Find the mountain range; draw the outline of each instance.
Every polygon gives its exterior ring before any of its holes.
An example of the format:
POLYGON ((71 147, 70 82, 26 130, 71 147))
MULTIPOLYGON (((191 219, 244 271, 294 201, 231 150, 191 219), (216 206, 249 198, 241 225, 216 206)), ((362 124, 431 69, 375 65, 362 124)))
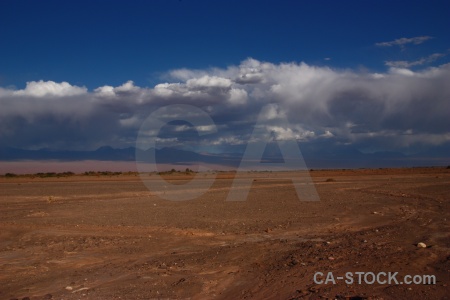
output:
MULTIPOLYGON (((242 157, 242 153, 223 153, 217 154, 201 153, 173 148, 168 148, 141 150, 131 147, 118 149, 108 146, 104 146, 95 150, 89 151, 61 150, 42 149, 36 150, 30 150, 8 147, 0 148, 0 161, 18 161, 29 160, 42 161, 49 160, 72 161, 92 160, 103 161, 135 161, 136 151, 141 154, 148 155, 155 151, 157 163, 183 164, 200 163, 219 165, 230 167, 238 167, 242 157)), ((408 155, 398 152, 384 152, 364 153, 351 146, 325 147, 301 146, 301 151, 308 168, 360 168, 393 167, 438 166, 445 166, 450 165, 449 147, 445 145, 424 152, 408 155)), ((261 161, 266 163, 277 162, 283 162, 279 149, 276 144, 267 146, 261 161)))

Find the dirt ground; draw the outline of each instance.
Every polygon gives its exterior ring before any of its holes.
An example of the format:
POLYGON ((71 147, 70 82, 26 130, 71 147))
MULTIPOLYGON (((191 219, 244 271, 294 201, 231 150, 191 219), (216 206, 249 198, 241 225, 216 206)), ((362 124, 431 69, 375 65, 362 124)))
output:
MULTIPOLYGON (((226 201, 233 178, 233 173, 219 173, 211 189, 198 199, 180 202, 164 200, 146 188, 138 175, 105 176, 75 176, 64 178, 0 178, 0 299, 449 299, 450 292, 450 170, 445 168, 414 168, 408 169, 348 170, 311 171, 320 198, 318 202, 298 201, 289 173, 248 173, 255 177, 247 201, 239 202, 226 201), (315 272, 332 273, 336 276, 345 276, 346 272, 398 272, 397 278, 400 282, 405 275, 435 275, 437 284, 358 283, 356 274, 353 285, 341 280, 326 284, 314 283, 315 272), (426 248, 417 247, 418 242, 426 243, 426 248)), ((184 175, 173 175, 168 180, 184 182, 184 175)))

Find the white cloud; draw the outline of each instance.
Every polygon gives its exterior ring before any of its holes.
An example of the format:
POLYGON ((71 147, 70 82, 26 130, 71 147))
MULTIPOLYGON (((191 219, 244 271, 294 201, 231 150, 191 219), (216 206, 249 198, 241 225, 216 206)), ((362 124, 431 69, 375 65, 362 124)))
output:
POLYGON ((227 99, 234 104, 243 103, 246 99, 246 92, 243 90, 238 90, 232 89, 232 83, 231 79, 217 76, 205 76, 207 75, 196 78, 189 79, 185 82, 173 83, 167 83, 157 84, 151 92, 154 96, 166 99, 175 99, 182 100, 183 103, 202 104, 225 101, 227 99))
POLYGON ((120 86, 119 86, 113 89, 117 93, 135 92, 139 90, 139 87, 135 86, 133 81, 130 80, 120 86))
POLYGON ((334 134, 328 130, 324 130, 326 131, 321 135, 320 136, 320 137, 329 138, 334 137, 334 134))
POLYGON ((246 141, 238 137, 234 136, 223 136, 211 141, 210 143, 215 146, 222 145, 233 145, 231 146, 237 145, 241 145, 246 143, 246 141))
POLYGON ((198 126, 197 125, 196 130, 203 132, 214 132, 216 129, 217 128, 213 125, 200 125, 202 126, 198 126))
POLYGON ((243 89, 236 89, 234 88, 230 90, 229 95, 229 102, 234 105, 242 105, 246 104, 248 97, 248 96, 247 92, 243 89))
POLYGON ((433 38, 434 37, 428 36, 417 36, 419 37, 405 38, 400 38, 392 41, 386 42, 375 43, 376 46, 385 47, 398 46, 402 47, 407 44, 412 44, 417 45, 422 43, 433 38))
POLYGON ((275 134, 274 138, 278 141, 290 140, 294 139, 295 140, 304 140, 315 136, 315 133, 313 131, 305 130, 298 128, 298 126, 293 128, 287 128, 279 126, 267 126, 267 130, 275 134))
POLYGON ((180 84, 178 83, 172 83, 174 84, 166 83, 161 83, 163 84, 158 84, 155 86, 153 92, 154 90, 155 95, 166 98, 171 96, 175 94, 175 93, 179 93, 181 90, 180 84))
POLYGON ((223 78, 215 76, 206 76, 208 75, 198 78, 194 78, 187 80, 186 85, 188 89, 193 89, 214 88, 219 88, 226 89, 230 88, 232 83, 230 79, 226 78, 223 78))
POLYGON ((402 68, 397 68, 393 67, 389 69, 389 73, 394 75, 409 76, 414 76, 415 74, 416 73, 408 69, 402 68))
POLYGON ((178 125, 180 126, 176 126, 174 130, 177 132, 181 132, 186 131, 192 129, 192 127, 185 125, 178 125))
POLYGON ((109 86, 108 85, 97 88, 93 91, 99 96, 108 97, 114 97, 118 94, 123 93, 136 93, 140 91, 141 90, 139 87, 135 86, 133 81, 130 80, 123 84, 117 87, 109 86))
POLYGON ((177 140, 179 139, 175 137, 173 138, 161 138, 157 137, 155 140, 157 143, 162 144, 166 144, 173 145, 175 143, 180 142, 177 140))
POLYGON ((265 106, 261 112, 262 120, 266 121, 271 120, 273 120, 281 116, 281 117, 286 118, 286 115, 282 112, 280 112, 279 107, 277 104, 269 104, 265 106))
POLYGON ((35 81, 27 82, 26 88, 22 90, 18 90, 13 92, 14 95, 27 96, 38 97, 53 96, 57 97, 72 96, 81 95, 87 93, 87 88, 83 87, 73 86, 66 82, 57 83, 53 81, 45 81, 41 80, 39 81, 35 81))
POLYGON ((208 75, 208 72, 203 70, 192 70, 184 68, 183 69, 179 69, 173 70, 168 73, 168 77, 178 80, 186 82, 188 80, 194 78, 198 78, 203 76, 208 75))
POLYGON ((240 74, 238 78, 235 79, 235 82, 241 84, 245 84, 260 83, 263 79, 263 74, 256 71, 254 72, 244 73, 240 74))
POLYGON ((112 86, 104 86, 97 88, 93 91, 96 93, 100 96, 105 96, 110 97, 115 96, 114 87, 112 86))
POLYGON ((439 53, 435 53, 433 54, 419 59, 414 61, 386 61, 385 64, 390 67, 401 68, 409 68, 414 66, 418 66, 434 62, 435 61, 440 58, 444 57, 448 54, 439 53))

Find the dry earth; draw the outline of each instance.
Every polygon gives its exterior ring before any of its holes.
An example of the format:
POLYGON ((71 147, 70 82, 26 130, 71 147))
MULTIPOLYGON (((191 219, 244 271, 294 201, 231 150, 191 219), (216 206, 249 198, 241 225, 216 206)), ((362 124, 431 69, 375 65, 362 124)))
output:
MULTIPOLYGON (((0 178, 0 299, 328 299, 448 299, 450 292, 450 170, 443 168, 416 168, 412 169, 350 170, 311 171, 321 202, 303 202, 298 200, 288 173, 248 173, 255 178, 247 202, 225 202, 233 177, 233 173, 220 173, 211 189, 198 199, 180 202, 163 200, 146 188, 137 176, 76 176, 65 178, 0 178), (316 284, 313 280, 314 272, 332 272, 336 276, 359 272, 398 272, 398 280, 404 275, 436 275, 436 284, 405 285, 397 284, 347 284, 341 279, 334 284, 316 284), (416 247, 419 242, 426 243, 426 248, 416 247)), ((187 180, 183 175, 172 175, 168 180, 181 183, 187 180)))

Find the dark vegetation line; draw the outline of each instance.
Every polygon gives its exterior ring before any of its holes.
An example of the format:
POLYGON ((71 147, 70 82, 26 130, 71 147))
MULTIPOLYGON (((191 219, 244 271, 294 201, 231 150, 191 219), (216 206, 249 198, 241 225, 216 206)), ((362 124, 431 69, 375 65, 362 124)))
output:
MULTIPOLYGON (((4 175, 0 175, 0 177, 9 178, 31 177, 34 178, 36 177, 41 178, 58 178, 76 176, 74 175, 83 176, 110 176, 133 175, 138 175, 138 172, 122 172, 100 171, 89 171, 79 174, 69 171, 63 172, 58 173, 54 172, 48 172, 42 173, 42 172, 31 174, 25 174, 5 173, 4 175)), ((170 171, 158 172, 153 172, 161 175, 168 175, 177 173, 188 174, 196 173, 196 172, 188 168, 183 171, 172 169, 170 171)))
MULTIPOLYGON (((75 176, 110 176, 132 175, 136 176, 140 173, 131 171, 125 172, 97 171, 87 171, 83 173, 77 174, 70 171, 57 173, 55 172, 42 172, 31 174, 24 174, 6 173, 0 176, 0 178, 42 178, 61 178, 75 176)), ((150 172, 149 174, 169 175, 174 174, 190 174, 199 173, 187 167, 184 171, 173 169, 168 171, 156 172, 150 172)), ((418 169, 439 168, 450 169, 450 165, 446 167, 435 166, 423 167, 401 168, 393 168, 396 169, 418 169)), ((344 171, 353 169, 344 169, 338 168, 336 169, 310 169, 309 172, 318 171, 325 171, 340 170, 344 171)), ((256 173, 273 172, 271 171, 254 171, 247 171, 250 173, 256 173)), ((216 170, 212 173, 232 172, 236 172, 235 170, 231 171, 226 171, 216 170)), ((377 168, 358 168, 361 169, 370 169, 374 170, 377 168)), ((391 169, 389 168, 378 168, 379 170, 386 169, 391 169)), ((333 179, 329 179, 326 181, 333 181, 333 179)))

